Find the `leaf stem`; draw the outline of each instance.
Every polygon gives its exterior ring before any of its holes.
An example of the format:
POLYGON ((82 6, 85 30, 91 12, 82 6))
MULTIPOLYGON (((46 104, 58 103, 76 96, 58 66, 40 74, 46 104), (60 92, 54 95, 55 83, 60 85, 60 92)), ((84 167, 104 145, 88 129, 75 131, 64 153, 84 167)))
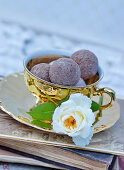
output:
POLYGON ((59 105, 46 93, 46 95, 47 99, 53 103, 57 106, 59 105))
MULTIPOLYGON (((96 116, 95 121, 93 124, 93 126, 99 121, 99 117, 102 117, 102 110, 100 108, 99 111, 96 116)), ((99 100, 99 105, 102 105, 103 103, 103 96, 101 96, 99 100)))

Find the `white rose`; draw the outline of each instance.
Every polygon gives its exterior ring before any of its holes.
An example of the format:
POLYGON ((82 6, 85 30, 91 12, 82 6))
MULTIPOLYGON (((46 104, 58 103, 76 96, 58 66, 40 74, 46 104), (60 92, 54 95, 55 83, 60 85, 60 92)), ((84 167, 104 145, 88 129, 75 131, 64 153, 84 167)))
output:
POLYGON ((54 131, 58 133, 63 133, 68 135, 72 137, 73 138, 73 142, 78 146, 85 147, 85 145, 89 144, 90 141, 93 135, 94 128, 92 126, 95 120, 95 118, 94 114, 90 108, 91 108, 91 103, 92 103, 91 99, 84 95, 80 93, 75 93, 77 94, 71 94, 69 100, 65 102, 63 102, 60 106, 55 109, 53 117, 53 123, 52 123, 54 131))

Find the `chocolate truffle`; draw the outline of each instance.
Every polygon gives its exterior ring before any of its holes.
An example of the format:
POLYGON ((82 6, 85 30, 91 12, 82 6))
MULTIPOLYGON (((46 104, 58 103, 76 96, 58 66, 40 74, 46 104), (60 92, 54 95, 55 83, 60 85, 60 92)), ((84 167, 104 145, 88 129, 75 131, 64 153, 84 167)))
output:
POLYGON ((73 86, 76 87, 82 87, 86 86, 86 83, 85 82, 81 77, 76 85, 73 86))
POLYGON ((38 77, 38 78, 48 81, 50 81, 49 74, 49 64, 45 63, 42 63, 38 64, 32 67, 31 69, 31 73, 38 77))
POLYGON ((83 78, 85 80, 90 78, 96 74, 98 69, 98 60, 95 54, 88 50, 79 50, 72 54, 71 58, 79 65, 81 72, 81 78, 83 78))
POLYGON ((55 83, 56 84, 68 86, 72 86, 76 84, 79 80, 81 75, 80 69, 77 63, 73 60, 69 58, 61 58, 57 60, 56 60, 51 64, 53 65, 50 65, 49 75, 51 82, 55 83))

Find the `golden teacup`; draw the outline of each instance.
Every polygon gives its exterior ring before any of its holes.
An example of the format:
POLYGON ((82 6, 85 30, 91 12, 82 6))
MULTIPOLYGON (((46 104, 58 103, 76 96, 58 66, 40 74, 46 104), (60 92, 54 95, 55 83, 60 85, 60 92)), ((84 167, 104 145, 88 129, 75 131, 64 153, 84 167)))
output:
POLYGON ((102 110, 111 107, 112 103, 115 99, 115 93, 112 89, 108 88, 103 88, 99 89, 98 86, 103 77, 103 72, 101 68, 99 66, 98 68, 98 72, 94 80, 91 79, 86 81, 87 85, 84 87, 70 87, 63 86, 49 82, 46 81, 37 77, 30 72, 31 68, 35 65, 41 63, 50 63, 50 62, 59 58, 65 57, 69 57, 72 55, 68 52, 57 50, 42 50, 37 52, 36 52, 24 59, 24 65, 25 71, 24 75, 26 82, 28 88, 31 93, 37 97, 36 103, 41 103, 48 102, 52 101, 53 103, 57 104, 63 99, 70 94, 75 93, 81 93, 91 98, 96 95, 101 96, 105 93, 109 95, 110 99, 109 103, 106 104, 101 106, 100 109, 102 110), (92 84, 89 83, 93 82, 92 83, 92 84))

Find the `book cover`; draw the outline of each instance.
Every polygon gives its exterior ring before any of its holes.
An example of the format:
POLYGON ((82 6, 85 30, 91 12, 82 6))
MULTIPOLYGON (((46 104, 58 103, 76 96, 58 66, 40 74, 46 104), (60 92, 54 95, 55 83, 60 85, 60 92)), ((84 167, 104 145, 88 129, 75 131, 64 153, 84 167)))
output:
POLYGON ((60 147, 60 148, 73 153, 77 154, 90 159, 104 163, 108 164, 109 166, 111 164, 113 157, 113 155, 104 153, 100 153, 96 152, 88 151, 78 149, 66 148, 60 147))
MULTIPOLYGON (((95 158, 95 154, 94 156, 84 157, 86 154, 89 155, 90 155, 90 152, 84 151, 84 154, 78 154, 68 150, 65 150, 68 148, 62 148, 51 146, 44 145, 40 144, 33 144, 22 142, 15 141, 11 140, 0 140, 0 144, 4 146, 0 146, 2 148, 21 155, 24 156, 41 161, 48 164, 55 165, 53 166, 58 166, 62 168, 74 170, 77 169, 91 169, 102 170, 107 169, 110 164, 111 164, 110 159, 108 162, 102 160, 102 162, 96 161, 95 158), (92 157, 93 159, 90 158, 92 157)), ((98 156, 103 155, 100 153, 96 153, 97 157, 97 160, 98 160, 98 156)), ((112 162, 112 155, 109 155, 112 162)), ((94 153, 92 152, 91 152, 92 155, 94 153)), ((108 154, 107 155, 108 157, 108 154)))

